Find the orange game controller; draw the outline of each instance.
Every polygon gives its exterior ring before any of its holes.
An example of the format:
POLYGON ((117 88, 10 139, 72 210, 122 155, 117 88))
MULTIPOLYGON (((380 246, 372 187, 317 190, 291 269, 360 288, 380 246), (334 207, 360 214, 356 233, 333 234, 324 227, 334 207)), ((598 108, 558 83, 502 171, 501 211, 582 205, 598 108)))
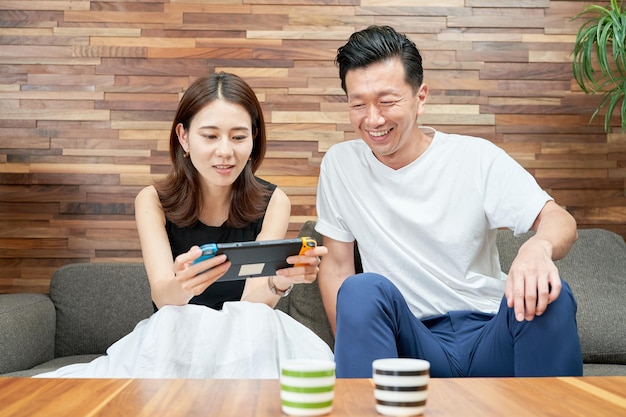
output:
MULTIPOLYGON (((299 252, 299 255, 304 255, 307 250, 313 248, 317 246, 317 243, 315 239, 307 236, 301 238, 302 240, 302 246, 299 252)), ((308 264, 295 264, 295 266, 305 266, 308 264)))

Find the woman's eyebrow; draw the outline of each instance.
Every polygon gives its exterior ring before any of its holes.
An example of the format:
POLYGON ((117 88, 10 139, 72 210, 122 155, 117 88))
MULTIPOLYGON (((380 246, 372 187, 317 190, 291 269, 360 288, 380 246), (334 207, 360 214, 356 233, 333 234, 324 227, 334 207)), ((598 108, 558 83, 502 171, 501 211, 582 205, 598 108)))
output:
MULTIPOLYGON (((237 126, 230 129, 232 131, 249 131, 250 129, 249 127, 245 126, 237 126)), ((199 129, 211 129, 220 130, 222 129, 218 126, 211 125, 208 125, 204 126, 200 126, 199 129)))

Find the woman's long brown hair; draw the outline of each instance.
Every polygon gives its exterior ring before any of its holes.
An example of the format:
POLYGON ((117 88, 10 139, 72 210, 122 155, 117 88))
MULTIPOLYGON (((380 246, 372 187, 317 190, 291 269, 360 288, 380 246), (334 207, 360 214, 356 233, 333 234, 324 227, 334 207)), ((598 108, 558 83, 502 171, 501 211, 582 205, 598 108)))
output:
POLYGON ((181 99, 172 126, 170 136, 170 155, 172 162, 172 168, 167 176, 155 184, 166 218, 180 227, 191 227, 197 223, 202 209, 203 198, 199 175, 190 158, 184 157, 184 151, 178 140, 176 127, 180 122, 187 131, 195 115, 208 104, 219 98, 241 106, 249 113, 252 123, 253 147, 250 159, 242 172, 233 184, 228 218, 226 224, 232 227, 240 227, 263 216, 269 191, 253 176, 262 163, 266 149, 266 131, 261 107, 253 90, 244 80, 233 74, 222 72, 198 79, 192 83, 181 99))

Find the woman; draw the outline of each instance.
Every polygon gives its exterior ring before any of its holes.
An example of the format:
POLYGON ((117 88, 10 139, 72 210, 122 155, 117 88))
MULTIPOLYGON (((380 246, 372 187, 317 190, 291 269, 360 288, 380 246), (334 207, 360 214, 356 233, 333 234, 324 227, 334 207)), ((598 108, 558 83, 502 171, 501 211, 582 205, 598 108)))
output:
POLYGON ((321 247, 310 251, 305 257, 293 257, 289 262, 307 265, 280 271, 276 277, 215 283, 231 266, 223 254, 193 266, 193 261, 201 255, 198 245, 206 243, 278 239, 284 237, 289 224, 290 201, 282 190, 253 176, 264 158, 266 146, 265 127, 261 108, 253 91, 244 81, 235 75, 222 73, 198 80, 190 86, 180 102, 170 135, 170 152, 173 164, 170 174, 162 181, 141 191, 135 201, 136 217, 144 261, 150 282, 153 300, 158 308, 168 305, 200 304, 219 309, 225 301, 244 301, 261 302, 273 307, 283 293, 296 283, 310 283, 316 279, 319 260, 316 256, 325 254, 325 248, 321 247))
POLYGON ((42 376, 67 377, 200 377, 253 378, 278 377, 279 361, 291 358, 333 358, 329 347, 310 330, 273 307, 295 284, 315 282, 320 257, 328 252, 322 245, 286 260, 294 266, 277 271, 276 276, 221 282, 217 281, 231 266, 223 254, 194 264, 201 253, 200 244, 284 238, 289 223, 290 201, 281 189, 253 175, 262 163, 266 147, 265 125, 260 105, 251 87, 235 74, 219 73, 196 80, 182 96, 170 133, 170 154, 173 164, 170 173, 161 181, 140 191, 135 200, 136 221, 153 301, 158 310, 151 318, 140 322, 134 331, 108 349, 107 355, 88 364, 72 365, 42 376))

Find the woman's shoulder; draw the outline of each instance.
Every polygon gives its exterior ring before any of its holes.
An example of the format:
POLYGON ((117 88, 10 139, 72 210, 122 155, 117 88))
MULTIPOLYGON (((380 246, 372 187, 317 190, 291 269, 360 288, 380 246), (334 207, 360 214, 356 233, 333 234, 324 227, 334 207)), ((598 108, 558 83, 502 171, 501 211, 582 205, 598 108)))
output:
POLYGON ((255 179, 265 188, 272 193, 277 187, 278 186, 270 182, 259 177, 255 176, 255 179))
POLYGON ((270 200, 282 205, 286 205, 290 207, 291 205, 290 200, 286 193, 280 188, 276 186, 275 186, 271 196, 270 200))
POLYGON ((159 203, 159 198, 158 193, 156 189, 153 185, 149 185, 140 190, 135 199, 135 204, 142 204, 155 203, 159 203))
POLYGON ((285 192, 276 186, 273 192, 268 203, 265 214, 257 223, 257 237, 263 230, 264 236, 284 236, 286 233, 289 225, 291 209, 291 203, 289 198, 285 192))
POLYGON ((290 208, 291 203, 289 198, 285 192, 275 184, 272 183, 259 177, 255 177, 260 184, 268 191, 267 198, 267 205, 281 206, 283 207, 287 206, 290 208))

